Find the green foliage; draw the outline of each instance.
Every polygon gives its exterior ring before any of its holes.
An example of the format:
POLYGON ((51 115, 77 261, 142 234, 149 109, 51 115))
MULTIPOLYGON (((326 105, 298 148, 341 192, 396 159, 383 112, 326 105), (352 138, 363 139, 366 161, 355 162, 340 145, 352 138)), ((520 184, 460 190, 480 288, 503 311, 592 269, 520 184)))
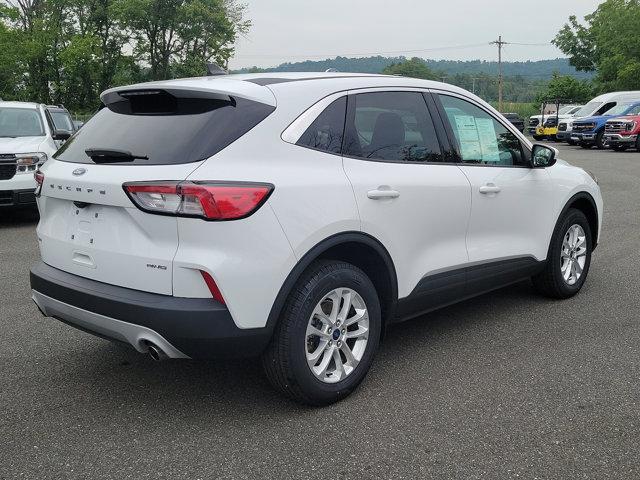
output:
POLYGON ((536 97, 536 102, 541 103, 546 100, 553 100, 558 99, 570 102, 585 103, 593 97, 593 87, 589 82, 582 80, 578 80, 571 76, 554 73, 551 79, 544 89, 542 89, 536 97))
POLYGON ((432 80, 437 78, 435 73, 428 67, 426 65, 423 60, 416 57, 413 58, 400 63, 394 63, 386 67, 382 72, 382 73, 390 75, 398 75, 408 77, 432 80))
POLYGON ((554 44, 570 57, 571 64, 581 71, 597 71, 595 82, 598 91, 624 90, 640 88, 640 28, 640 0, 606 0, 591 14, 585 16, 585 24, 580 23, 575 16, 569 17, 569 23, 562 28, 553 41, 554 44))
MULTIPOLYGON (((288 71, 299 72, 321 72, 333 67, 341 72, 380 73, 390 65, 404 62, 408 59, 404 57, 389 57, 377 56, 357 58, 339 57, 320 60, 309 60, 292 63, 284 63, 272 68, 265 68, 251 67, 251 69, 239 69, 239 73, 247 73, 251 70, 255 72, 284 72, 288 71)), ((569 64, 569 60, 565 58, 558 59, 520 62, 503 62, 503 72, 506 77, 521 77, 533 81, 549 79, 554 72, 566 75, 570 75, 583 79, 591 79, 594 74, 587 72, 579 72, 569 64)), ((473 75, 483 74, 495 77, 498 72, 498 66, 496 61, 469 60, 462 61, 421 59, 425 65, 435 72, 443 72, 447 75, 452 76, 460 74, 473 75)))
MULTIPOLYGON (((297 71, 319 72, 334 68, 341 72, 378 73, 386 73, 440 80, 444 77, 444 81, 474 92, 485 100, 492 101, 498 99, 497 62, 474 60, 470 61, 426 60, 415 57, 409 60, 403 57, 376 57, 354 58, 340 57, 317 61, 306 61, 294 63, 285 63, 273 68, 262 68, 254 67, 238 70, 239 73, 247 73, 297 71)), ((525 105, 535 102, 539 92, 545 89, 547 81, 555 72, 573 77, 586 83, 592 77, 592 73, 578 72, 570 65, 568 59, 519 62, 503 62, 504 82, 504 101, 525 105)))
POLYGON ((74 111, 90 112, 99 106, 99 93, 112 86, 151 80, 204 74, 206 61, 214 61, 225 66, 232 54, 237 35, 246 33, 251 23, 243 18, 246 7, 235 0, 21 0, 0 3, 0 98, 36 101, 46 103, 62 103, 74 111))

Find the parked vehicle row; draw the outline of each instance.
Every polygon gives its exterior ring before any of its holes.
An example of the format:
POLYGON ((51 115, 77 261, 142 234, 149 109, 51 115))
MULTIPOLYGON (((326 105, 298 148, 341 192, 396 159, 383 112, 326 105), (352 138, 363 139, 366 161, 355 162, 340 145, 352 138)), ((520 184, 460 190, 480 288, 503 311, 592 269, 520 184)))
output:
POLYGON ((228 356, 261 356, 267 376, 276 388, 297 401, 323 406, 347 396, 365 378, 387 326, 529 277, 542 294, 558 299, 575 295, 585 282, 602 223, 603 202, 595 176, 556 158, 557 149, 533 144, 493 108, 473 94, 452 85, 415 79, 363 74, 271 73, 176 80, 120 87, 102 93, 103 108, 36 173, 40 219, 36 232, 42 260, 31 269, 32 297, 42 312, 83 330, 126 343, 156 358, 202 358, 228 356))
POLYGON ((76 130, 68 111, 61 106, 22 102, 0 102, 0 207, 35 207, 36 201, 34 193, 36 186, 34 174, 38 167, 43 165, 76 130))
POLYGON ((632 147, 640 150, 640 142, 638 138, 640 128, 638 120, 640 113, 640 91, 627 91, 625 92, 612 92, 596 97, 575 113, 573 118, 562 119, 558 124, 558 128, 554 140, 567 142, 572 145, 578 145, 584 148, 601 148, 610 147, 617 151, 622 151, 632 147))
POLYGON ((571 137, 572 141, 584 148, 590 148, 594 146, 600 149, 605 148, 605 127, 609 119, 617 119, 629 115, 636 115, 640 113, 640 102, 634 102, 630 103, 619 103, 601 115, 578 119, 573 122, 573 127, 571 137))

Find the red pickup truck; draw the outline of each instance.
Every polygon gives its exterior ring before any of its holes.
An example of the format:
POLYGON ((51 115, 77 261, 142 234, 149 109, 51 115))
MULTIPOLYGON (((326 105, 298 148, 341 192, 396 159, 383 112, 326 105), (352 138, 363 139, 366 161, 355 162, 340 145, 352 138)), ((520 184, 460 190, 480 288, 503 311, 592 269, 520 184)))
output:
POLYGON ((640 152, 640 115, 626 115, 628 116, 618 117, 608 120, 605 125, 604 140, 611 148, 617 151, 624 151, 630 148, 634 148, 640 152))

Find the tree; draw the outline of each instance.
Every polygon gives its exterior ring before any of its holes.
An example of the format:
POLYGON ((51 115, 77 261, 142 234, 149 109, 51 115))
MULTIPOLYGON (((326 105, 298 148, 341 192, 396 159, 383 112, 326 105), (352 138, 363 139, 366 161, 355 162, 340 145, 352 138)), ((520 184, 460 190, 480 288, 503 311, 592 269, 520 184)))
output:
POLYGON ((544 89, 537 95, 536 100, 538 104, 546 100, 553 100, 557 99, 578 102, 580 103, 588 101, 593 95, 593 89, 589 82, 585 80, 580 81, 569 75, 561 75, 555 72, 551 79, 544 89))
POLYGON ((562 51, 570 57, 570 63, 578 69, 584 71, 597 71, 596 84, 599 91, 636 88, 640 88, 640 80, 637 74, 640 70, 638 62, 640 55, 640 0, 606 0, 591 14, 585 16, 585 24, 580 23, 575 16, 569 17, 569 22, 558 33, 553 42, 562 51))
POLYGON ((382 73, 390 75, 397 75, 415 78, 435 80, 437 77, 435 73, 428 67, 422 59, 415 57, 400 63, 394 63, 386 67, 382 73))
POLYGON ((0 5, 0 97, 5 98, 20 98, 25 85, 25 74, 26 66, 24 63, 24 57, 22 37, 19 31, 11 29, 4 24, 2 20, 14 22, 16 19, 16 12, 10 9, 0 5))
POLYGON ((243 18, 246 7, 235 0, 0 0, 0 97, 49 103, 61 103, 76 111, 90 112, 99 106, 99 93, 110 87, 155 79, 203 75, 206 62, 213 61, 225 66, 233 53, 236 37, 248 31, 251 23, 243 18))
POLYGON ((151 80, 172 78, 174 71, 181 75, 202 75, 207 62, 212 60, 225 67, 234 50, 234 44, 238 35, 246 33, 251 23, 243 18, 245 6, 236 4, 236 0, 117 0, 118 15, 134 41, 134 55, 149 65, 149 76, 151 80))

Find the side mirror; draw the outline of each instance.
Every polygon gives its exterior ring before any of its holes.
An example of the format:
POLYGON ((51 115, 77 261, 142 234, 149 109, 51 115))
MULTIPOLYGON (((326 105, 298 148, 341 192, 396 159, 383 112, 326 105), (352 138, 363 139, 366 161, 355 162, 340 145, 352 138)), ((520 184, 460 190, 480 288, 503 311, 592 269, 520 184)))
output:
POLYGON ((539 144, 534 144, 532 150, 531 161, 533 168, 544 168, 549 167, 555 164, 556 160, 556 156, 558 152, 555 148, 549 147, 545 145, 539 144))
POLYGON ((52 137, 55 140, 64 140, 62 141, 69 139, 72 134, 72 132, 71 131, 63 130, 54 130, 52 137))

